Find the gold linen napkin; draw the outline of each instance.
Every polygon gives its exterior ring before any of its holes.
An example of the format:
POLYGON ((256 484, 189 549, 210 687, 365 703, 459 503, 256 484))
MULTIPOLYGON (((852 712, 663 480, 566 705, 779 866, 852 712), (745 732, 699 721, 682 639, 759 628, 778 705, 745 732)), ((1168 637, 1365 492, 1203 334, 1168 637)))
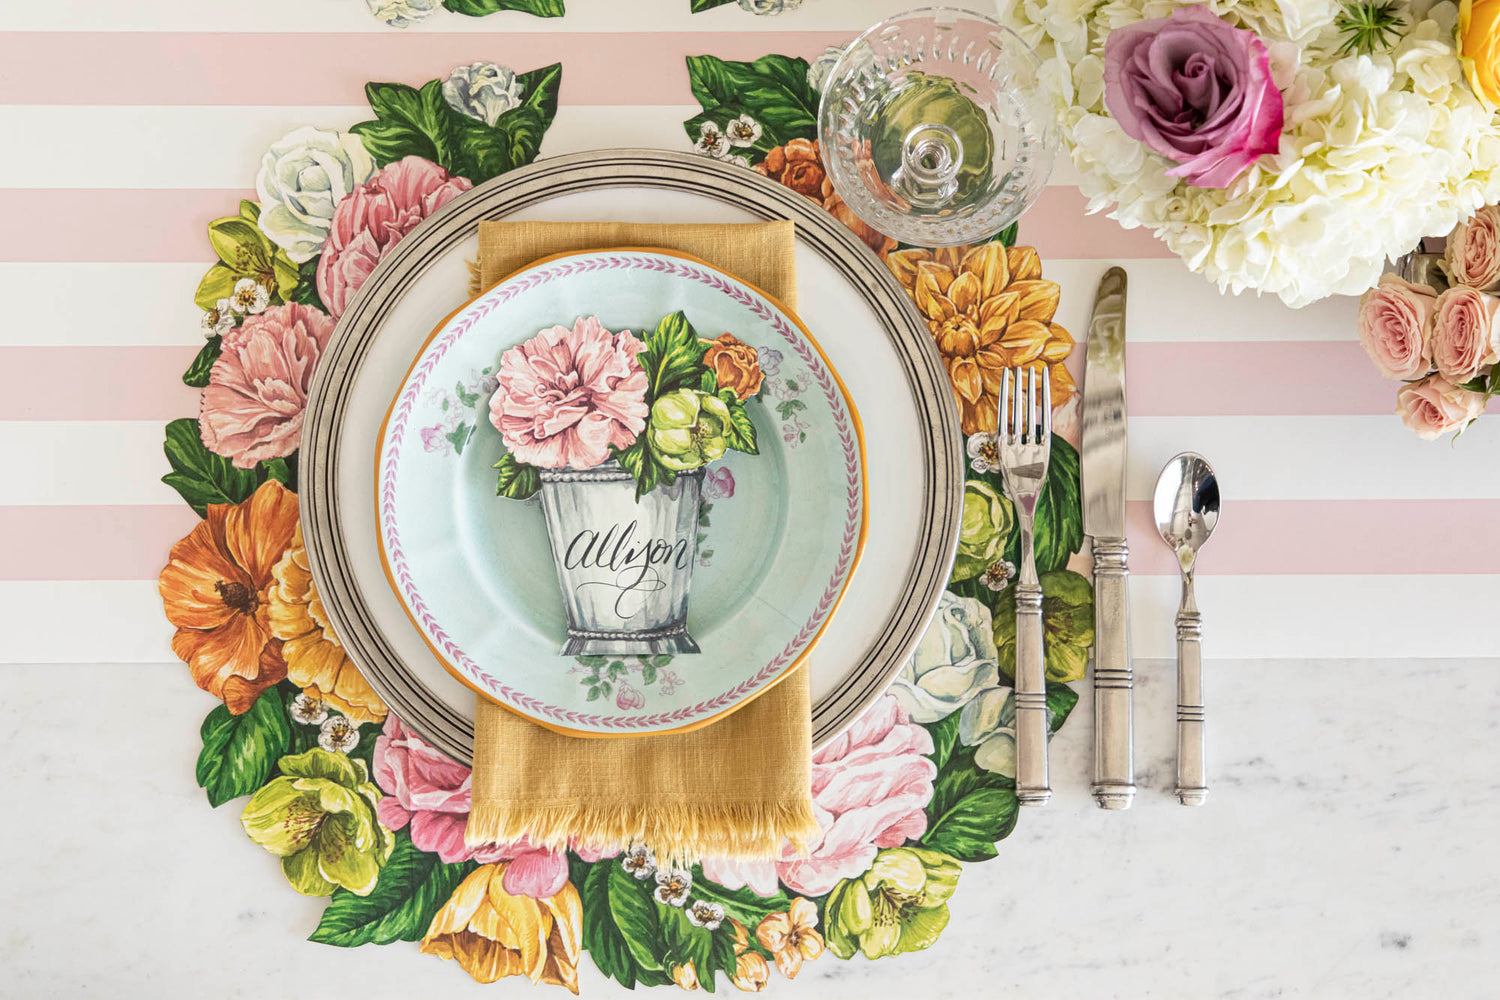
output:
MULTIPOLYGON (((688 863, 709 855, 756 859, 777 857, 784 839, 800 846, 819 830, 810 799, 810 693, 807 669, 800 668, 750 704, 704 728, 683 734, 614 738, 576 738, 552 732, 484 698, 477 698, 471 808, 465 838, 470 845, 527 839, 535 845, 562 849, 571 840, 586 847, 645 844, 665 863, 688 863)), ((795 309, 794 222, 739 225, 664 225, 490 221, 481 224, 475 294, 538 259, 566 252, 625 247, 668 249, 690 254, 759 288, 795 309)))

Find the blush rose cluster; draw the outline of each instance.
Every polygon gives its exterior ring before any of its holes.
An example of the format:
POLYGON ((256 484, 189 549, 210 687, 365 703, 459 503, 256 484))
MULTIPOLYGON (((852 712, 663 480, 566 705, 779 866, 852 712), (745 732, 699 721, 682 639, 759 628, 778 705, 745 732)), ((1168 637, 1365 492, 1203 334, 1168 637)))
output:
POLYGON ((1500 209, 1489 205, 1455 228, 1448 237, 1441 269, 1448 287, 1438 288, 1386 273, 1361 299, 1358 319, 1360 342, 1383 377, 1405 383, 1397 391, 1396 412, 1407 426, 1426 441, 1460 431, 1484 412, 1489 397, 1500 385, 1491 375, 1500 357, 1500 282, 1500 209))

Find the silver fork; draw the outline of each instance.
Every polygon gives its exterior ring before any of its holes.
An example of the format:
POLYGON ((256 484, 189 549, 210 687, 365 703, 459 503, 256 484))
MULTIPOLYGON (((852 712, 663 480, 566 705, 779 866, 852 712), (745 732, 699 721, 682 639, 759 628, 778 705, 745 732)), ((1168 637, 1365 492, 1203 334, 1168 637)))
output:
POLYGON ((1037 369, 1013 367, 1004 371, 998 409, 997 434, 1004 486, 1014 502, 1021 534, 1019 575, 1014 590, 1017 620, 1015 686, 1014 692, 1017 763, 1015 786, 1020 804, 1042 806, 1050 800, 1047 752, 1048 720, 1045 692, 1045 671, 1042 620, 1042 595, 1035 564, 1034 539, 1034 513, 1048 470, 1051 430, 1050 382, 1043 371, 1039 393, 1037 369))

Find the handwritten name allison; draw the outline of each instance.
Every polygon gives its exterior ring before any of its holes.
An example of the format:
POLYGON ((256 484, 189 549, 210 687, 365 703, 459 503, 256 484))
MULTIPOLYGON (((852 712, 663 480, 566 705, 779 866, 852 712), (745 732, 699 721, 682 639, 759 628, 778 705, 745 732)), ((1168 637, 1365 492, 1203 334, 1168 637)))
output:
POLYGON ((623 602, 634 592, 647 593, 662 590, 666 586, 656 568, 672 565, 678 570, 687 569, 692 558, 688 542, 682 539, 671 541, 661 538, 635 539, 639 523, 633 520, 626 525, 615 523, 602 533, 593 529, 581 530, 571 539, 564 553, 564 566, 569 569, 575 568, 608 570, 615 573, 614 583, 593 580, 592 585, 612 586, 620 591, 615 602, 615 613, 622 619, 633 617, 639 609, 626 613, 623 602))

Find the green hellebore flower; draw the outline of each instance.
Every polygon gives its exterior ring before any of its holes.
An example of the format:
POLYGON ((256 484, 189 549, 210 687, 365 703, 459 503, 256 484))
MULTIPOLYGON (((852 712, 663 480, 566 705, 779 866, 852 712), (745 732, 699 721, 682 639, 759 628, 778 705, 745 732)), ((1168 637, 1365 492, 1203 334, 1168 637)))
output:
MULTIPOLYGON (((1088 580, 1076 573, 1063 570, 1040 575, 1040 581, 1043 592, 1043 621, 1046 673, 1049 680, 1065 683, 1084 679, 1089 650, 1094 640, 1094 614, 1093 591, 1088 580)), ((1014 677, 1016 626, 1014 601, 1001 599, 994 610, 994 633, 1001 671, 1014 677)))
POLYGON ((282 859, 283 873, 296 891, 308 896, 329 896, 337 885, 357 895, 366 895, 374 888, 381 868, 392 853, 395 837, 376 819, 376 804, 383 795, 371 780, 364 762, 314 747, 303 754, 285 756, 277 763, 282 774, 253 794, 242 815, 242 825, 252 840, 282 859))
POLYGON ((961 867, 958 861, 946 854, 924 848, 903 847, 880 850, 871 869, 861 877, 838 882, 824 903, 828 946, 840 958, 849 959, 857 948, 869 959, 924 949, 934 943, 949 920, 947 901, 955 890, 961 867))
POLYGON ((1013 508, 1010 501, 984 482, 973 479, 965 483, 959 544, 951 578, 956 583, 981 575, 988 567, 1002 558, 1006 545, 1015 523, 1013 508))
POLYGON ((681 389, 659 397, 652 406, 649 421, 648 441, 651 449, 663 466, 678 472, 695 470, 723 456, 728 446, 727 428, 731 426, 730 412, 725 402, 716 396, 693 389, 681 389))

